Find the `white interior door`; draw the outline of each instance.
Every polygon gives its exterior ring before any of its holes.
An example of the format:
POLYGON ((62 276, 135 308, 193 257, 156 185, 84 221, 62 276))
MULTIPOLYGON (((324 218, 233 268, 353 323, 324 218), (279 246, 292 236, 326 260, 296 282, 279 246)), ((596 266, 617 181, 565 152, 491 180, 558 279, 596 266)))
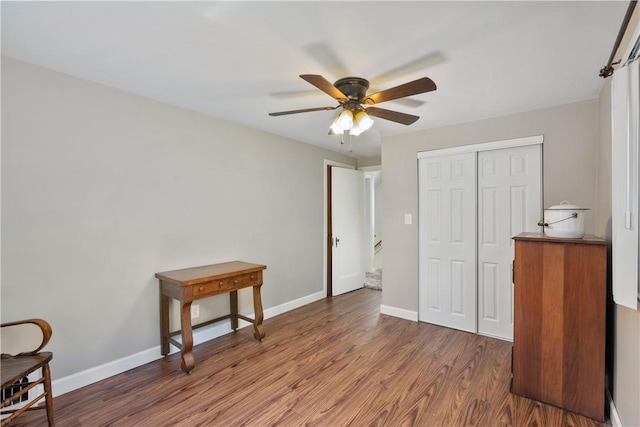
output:
POLYGON ((537 222, 542 218, 541 145, 531 145, 522 147, 478 152, 478 333, 513 340, 513 297, 512 264, 514 257, 514 247, 512 237, 524 231, 540 231, 537 222))
POLYGON ((332 232, 332 295, 335 296, 364 287, 365 273, 363 260, 364 228, 364 196, 365 180, 363 172, 355 170, 337 167, 331 167, 331 210, 332 232))
POLYGON ((419 292, 419 320, 472 332, 476 332, 476 178, 476 153, 468 153, 456 155, 419 159, 419 245, 420 251, 419 292))

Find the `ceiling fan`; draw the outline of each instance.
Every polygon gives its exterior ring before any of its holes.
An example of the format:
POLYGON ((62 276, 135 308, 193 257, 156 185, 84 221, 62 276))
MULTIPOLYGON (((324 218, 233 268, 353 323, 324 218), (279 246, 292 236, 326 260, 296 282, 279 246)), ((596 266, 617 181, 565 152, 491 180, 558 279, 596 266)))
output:
POLYGON ((326 93, 338 101, 338 105, 334 107, 320 107, 269 113, 270 116, 277 116, 325 110, 329 111, 342 107, 342 111, 334 120, 330 128, 329 134, 343 134, 346 130, 351 135, 358 135, 372 126, 373 122, 370 116, 376 117, 405 125, 409 125, 418 120, 419 116, 399 112, 370 106, 376 104, 431 91, 436 90, 436 85, 431 79, 424 77, 392 88, 368 95, 369 81, 359 77, 347 77, 339 79, 333 84, 320 75, 304 74, 299 77, 326 93))

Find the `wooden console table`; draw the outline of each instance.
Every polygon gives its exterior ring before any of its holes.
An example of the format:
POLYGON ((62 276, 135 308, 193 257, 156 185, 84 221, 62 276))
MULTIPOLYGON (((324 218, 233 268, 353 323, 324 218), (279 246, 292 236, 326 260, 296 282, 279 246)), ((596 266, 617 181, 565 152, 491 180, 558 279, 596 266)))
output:
POLYGON ((194 369, 195 361, 192 353, 193 343, 193 329, 231 318, 231 325, 233 330, 238 329, 238 318, 253 323, 254 327, 254 337, 258 340, 263 340, 265 333, 262 325, 263 319, 263 313, 260 290, 263 283, 262 271, 266 269, 265 265, 255 264, 239 261, 223 263, 158 273, 154 274, 160 284, 160 320, 161 352, 165 357, 169 352, 169 345, 172 344, 181 349, 182 371, 189 373, 194 369), (194 300, 215 296, 224 293, 230 293, 230 314, 192 326, 191 319, 191 305, 194 300), (253 287, 253 299, 255 320, 238 313, 237 289, 253 287), (169 323, 169 310, 171 298, 179 300, 181 307, 181 330, 170 332, 169 323), (182 336, 182 344, 172 337, 179 334, 182 336))

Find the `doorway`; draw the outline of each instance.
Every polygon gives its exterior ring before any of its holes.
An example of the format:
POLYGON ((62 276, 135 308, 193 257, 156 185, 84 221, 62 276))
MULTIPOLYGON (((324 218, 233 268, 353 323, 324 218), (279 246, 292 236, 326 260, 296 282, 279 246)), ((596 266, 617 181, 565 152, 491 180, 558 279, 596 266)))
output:
POLYGON ((384 252, 383 249, 383 235, 381 223, 382 179, 382 175, 381 166, 361 167, 365 174, 365 238, 367 242, 365 257, 365 287, 371 289, 378 290, 382 290, 382 272, 384 252))
MULTIPOLYGON (((358 259, 360 263, 359 278, 355 286, 356 290, 366 285, 371 281, 364 275, 373 273, 378 280, 378 290, 381 283, 381 271, 377 271, 375 266, 379 265, 378 270, 381 268, 382 259, 381 246, 380 206, 381 194, 381 166, 369 166, 358 170, 361 175, 363 192, 359 216, 361 235, 359 249, 352 248, 347 254, 354 256, 359 251, 358 259), (377 236, 378 248, 374 248, 377 236)), ((339 254, 339 249, 346 249, 344 238, 340 237, 341 232, 334 233, 335 226, 332 216, 333 205, 332 176, 332 169, 348 170, 355 172, 353 166, 336 162, 325 160, 324 167, 325 186, 324 209, 325 238, 323 243, 324 263, 323 276, 324 292, 327 297, 337 295, 339 291, 334 285, 336 260, 334 256, 339 254)))
MULTIPOLYGON (((324 294, 328 297, 336 295, 336 290, 339 290, 340 284, 335 285, 334 281, 335 277, 334 265, 338 262, 335 258, 338 254, 334 249, 337 240, 341 236, 334 236, 335 218, 333 217, 334 205, 334 176, 332 172, 334 168, 343 171, 350 171, 355 173, 356 171, 354 166, 325 159, 324 164, 324 233, 325 237, 323 243, 324 264, 323 272, 324 294)), ((345 236, 342 236, 343 242, 341 249, 344 249, 344 243, 348 243, 348 246, 352 248, 352 252, 340 251, 340 254, 345 257, 352 257, 341 263, 347 266, 346 270, 353 270, 354 259, 357 259, 358 265, 358 273, 364 275, 364 270, 362 267, 362 243, 355 248, 355 253, 353 253, 353 242, 345 242, 345 236)), ((364 223, 360 217, 358 228, 360 232, 360 236, 355 237, 361 241, 361 232, 360 228, 364 223)), ((364 201, 361 201, 358 210, 363 212, 363 207, 364 201)), ((362 186, 364 189, 364 177, 362 177, 362 186)), ((354 236, 349 236, 347 240, 352 240, 354 236)), ((361 193, 364 194, 363 188, 361 193)), ((363 278, 360 282, 364 282, 363 278)), ((353 211, 353 209, 346 209, 353 211)))

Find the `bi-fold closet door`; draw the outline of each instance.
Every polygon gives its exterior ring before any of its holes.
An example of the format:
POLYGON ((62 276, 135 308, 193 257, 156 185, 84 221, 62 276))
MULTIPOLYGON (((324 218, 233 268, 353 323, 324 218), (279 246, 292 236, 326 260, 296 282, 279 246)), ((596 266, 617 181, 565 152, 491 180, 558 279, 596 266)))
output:
POLYGON ((542 185, 541 136, 476 146, 477 150, 450 154, 450 150, 423 153, 419 154, 419 320, 476 333, 507 339, 513 338, 513 288, 512 279, 513 243, 511 237, 525 231, 539 231, 537 224, 542 214, 542 185), (491 149, 504 145, 514 144, 516 147, 491 149))

